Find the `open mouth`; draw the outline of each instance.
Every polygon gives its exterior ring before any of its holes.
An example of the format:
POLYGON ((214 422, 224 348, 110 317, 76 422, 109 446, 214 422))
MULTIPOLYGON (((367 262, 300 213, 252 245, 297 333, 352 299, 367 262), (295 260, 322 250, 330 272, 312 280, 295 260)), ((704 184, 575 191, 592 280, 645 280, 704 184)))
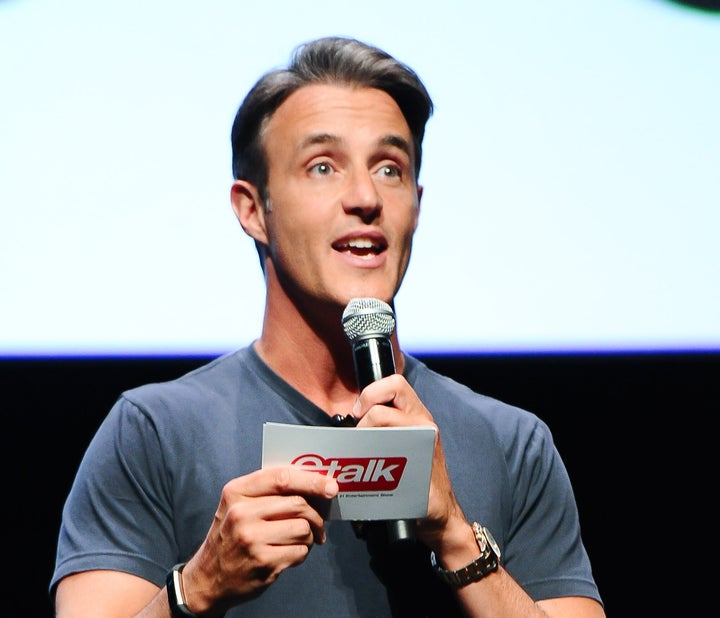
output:
POLYGON ((357 256, 361 256, 378 255, 387 248, 386 244, 373 241, 373 240, 365 238, 359 238, 345 242, 333 244, 333 248, 338 251, 343 252, 347 252, 357 256))

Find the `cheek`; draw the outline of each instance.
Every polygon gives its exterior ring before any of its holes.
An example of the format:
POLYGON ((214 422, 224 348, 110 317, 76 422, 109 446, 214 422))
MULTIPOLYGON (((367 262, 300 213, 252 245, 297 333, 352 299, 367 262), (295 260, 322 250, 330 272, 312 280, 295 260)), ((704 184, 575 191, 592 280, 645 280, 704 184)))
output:
POLYGON ((417 211, 414 209, 410 213, 406 213, 406 216, 399 220, 397 229, 401 230, 401 235, 404 239, 406 243, 411 243, 418 225, 417 211))
POLYGON ((293 270, 300 267, 307 262, 312 252, 312 246, 316 243, 318 224, 314 224, 300 216, 292 216, 288 217, 273 217, 273 221, 268 226, 269 241, 271 254, 275 260, 280 262, 285 270, 293 270))

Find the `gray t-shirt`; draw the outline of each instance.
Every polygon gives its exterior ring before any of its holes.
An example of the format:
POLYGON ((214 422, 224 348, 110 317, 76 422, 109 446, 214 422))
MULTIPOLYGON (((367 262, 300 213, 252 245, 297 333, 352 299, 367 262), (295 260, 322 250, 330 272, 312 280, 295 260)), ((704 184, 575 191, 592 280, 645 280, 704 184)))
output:
MULTIPOLYGON (((328 415, 276 375, 249 346, 215 360, 174 381, 143 386, 123 393, 99 428, 85 454, 64 507, 51 592, 62 577, 78 571, 105 569, 127 571, 163 587, 167 571, 175 564, 187 560, 203 541, 213 518, 225 482, 260 468, 263 423, 273 422, 323 426, 332 425, 328 415)), ((477 393, 433 371, 417 359, 406 355, 405 376, 438 424, 454 491, 469 521, 479 521, 490 529, 502 550, 502 564, 534 600, 569 595, 600 599, 580 533, 577 510, 569 478, 546 425, 536 415, 477 393)), ((374 618, 392 616, 386 588, 380 580, 384 564, 395 559, 387 571, 399 576, 389 595, 416 605, 404 615, 454 616, 453 598, 430 570, 427 548, 420 545, 400 558, 378 555, 372 543, 357 537, 350 522, 327 521, 327 544, 313 547, 305 562, 286 571, 258 597, 228 612, 226 616, 366 616, 374 618)))

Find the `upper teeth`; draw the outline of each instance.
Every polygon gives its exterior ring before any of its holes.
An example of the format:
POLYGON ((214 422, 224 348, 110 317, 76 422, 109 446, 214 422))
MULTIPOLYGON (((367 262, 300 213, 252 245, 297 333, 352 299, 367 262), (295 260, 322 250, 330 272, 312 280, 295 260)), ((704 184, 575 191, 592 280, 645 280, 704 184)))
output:
POLYGON ((368 239, 356 239, 348 242, 348 246, 356 248, 373 248, 373 242, 368 239))

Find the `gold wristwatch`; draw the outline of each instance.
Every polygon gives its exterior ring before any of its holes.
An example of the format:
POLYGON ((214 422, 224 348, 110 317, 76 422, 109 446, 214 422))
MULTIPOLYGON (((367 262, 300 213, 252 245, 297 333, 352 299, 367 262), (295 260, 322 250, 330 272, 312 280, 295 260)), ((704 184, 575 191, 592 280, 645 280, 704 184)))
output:
POLYGON ((500 562, 501 552, 493 536, 487 528, 475 522, 472 527, 481 555, 475 560, 461 569, 453 571, 445 570, 438 564, 435 554, 431 551, 431 563, 438 577, 447 584, 454 587, 461 587, 473 582, 478 581, 490 573, 497 570, 500 562))

